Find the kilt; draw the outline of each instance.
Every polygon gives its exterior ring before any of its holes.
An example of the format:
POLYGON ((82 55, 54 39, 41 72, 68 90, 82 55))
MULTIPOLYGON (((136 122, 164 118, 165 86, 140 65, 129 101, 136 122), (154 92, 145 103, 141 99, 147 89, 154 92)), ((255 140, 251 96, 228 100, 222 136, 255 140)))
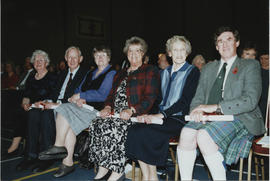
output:
POLYGON ((227 165, 236 164, 238 161, 240 157, 244 158, 248 157, 250 149, 251 148, 254 135, 250 134, 243 124, 240 120, 236 120, 232 121, 226 121, 222 122, 220 121, 206 122, 206 124, 199 123, 195 122, 189 122, 185 127, 198 130, 202 129, 206 130, 213 140, 218 146, 219 147, 219 151, 223 154, 224 158, 225 161, 227 165))
POLYGON ((91 111, 85 108, 81 108, 76 105, 77 104, 71 103, 66 103, 62 104, 55 109, 55 112, 60 113, 68 122, 70 127, 77 136, 82 130, 83 130, 89 127, 90 124, 92 120, 96 118, 96 116, 97 110, 93 109, 95 110, 91 111))

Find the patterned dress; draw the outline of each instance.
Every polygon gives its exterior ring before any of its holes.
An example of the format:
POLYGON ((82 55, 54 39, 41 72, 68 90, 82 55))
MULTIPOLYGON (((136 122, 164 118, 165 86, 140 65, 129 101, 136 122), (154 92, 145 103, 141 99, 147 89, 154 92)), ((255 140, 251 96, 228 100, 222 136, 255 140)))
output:
MULTIPOLYGON (((90 135, 89 156, 89 161, 113 171, 119 173, 123 173, 124 171, 126 159, 125 152, 125 144, 127 136, 127 129, 131 126, 132 122, 129 120, 124 120, 117 118, 111 118, 102 119, 101 117, 97 117, 90 125, 89 130, 90 128, 89 137, 90 135)), ((114 109, 114 113, 120 113, 123 109, 128 109, 128 105, 126 92, 126 88, 127 76, 121 83, 117 90, 117 94, 115 96, 114 109)))

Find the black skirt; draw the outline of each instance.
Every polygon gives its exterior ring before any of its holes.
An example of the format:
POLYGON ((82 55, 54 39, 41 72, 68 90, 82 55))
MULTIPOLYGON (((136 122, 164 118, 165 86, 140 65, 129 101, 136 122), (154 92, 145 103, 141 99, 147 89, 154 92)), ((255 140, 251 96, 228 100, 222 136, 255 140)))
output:
POLYGON ((184 118, 176 117, 172 117, 165 119, 163 125, 149 124, 145 124, 139 123, 131 126, 128 130, 128 134, 126 144, 126 153, 128 157, 134 160, 139 160, 151 165, 164 166, 166 162, 168 154, 169 144, 169 139, 175 136, 179 136, 181 130, 185 124, 184 118))

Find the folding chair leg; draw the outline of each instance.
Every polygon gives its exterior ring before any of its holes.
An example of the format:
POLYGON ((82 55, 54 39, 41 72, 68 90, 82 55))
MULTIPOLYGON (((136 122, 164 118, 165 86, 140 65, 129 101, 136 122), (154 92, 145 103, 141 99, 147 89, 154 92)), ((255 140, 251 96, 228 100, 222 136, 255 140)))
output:
POLYGON ((255 161, 255 166, 256 176, 256 180, 259 180, 258 165, 258 160, 256 156, 254 157, 255 161))
POLYGON ((135 163, 136 162, 132 161, 132 181, 135 181, 135 172, 136 166, 135 168, 135 163))
POLYGON ((265 159, 261 158, 261 170, 262 176, 262 180, 265 180, 264 165, 264 160, 265 159))
POLYGON ((243 167, 243 160, 245 159, 241 158, 240 159, 239 172, 239 181, 242 181, 243 167))
POLYGON ((249 154, 248 161, 248 179, 246 180, 250 181, 251 179, 251 169, 252 155, 253 153, 251 149, 249 154))

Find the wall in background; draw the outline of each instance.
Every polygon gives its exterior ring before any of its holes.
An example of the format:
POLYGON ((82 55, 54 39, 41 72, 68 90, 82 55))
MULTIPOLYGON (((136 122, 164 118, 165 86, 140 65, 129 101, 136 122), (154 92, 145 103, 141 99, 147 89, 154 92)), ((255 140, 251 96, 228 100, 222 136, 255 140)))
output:
POLYGON ((258 44, 259 48, 268 50, 269 46, 269 2, 266 0, 255 1, 251 0, 226 0, 222 1, 210 0, 199 1, 195 0, 146 1, 140 0, 133 1, 121 0, 114 1, 110 0, 89 1, 83 0, 71 1, 73 0, 53 0, 39 1, 29 0, 25 1, 17 0, 1 0, 1 62, 11 60, 17 63, 23 63, 24 58, 31 55, 35 49, 42 49, 49 53, 51 60, 55 63, 64 58, 64 53, 67 47, 74 45, 81 47, 84 57, 84 63, 89 64, 93 64, 93 59, 91 55, 91 51, 94 46, 98 44, 109 44, 112 48, 112 63, 120 63, 126 58, 122 51, 126 39, 134 35, 139 36, 145 39, 149 45, 149 53, 153 62, 157 61, 157 53, 165 51, 165 44, 167 39, 176 34, 181 35, 185 35, 191 42, 193 51, 189 58, 190 61, 196 54, 202 54, 207 60, 219 58, 214 46, 212 38, 216 28, 222 25, 230 25, 235 27, 240 31, 241 39, 241 43, 248 41, 253 41, 258 44))

